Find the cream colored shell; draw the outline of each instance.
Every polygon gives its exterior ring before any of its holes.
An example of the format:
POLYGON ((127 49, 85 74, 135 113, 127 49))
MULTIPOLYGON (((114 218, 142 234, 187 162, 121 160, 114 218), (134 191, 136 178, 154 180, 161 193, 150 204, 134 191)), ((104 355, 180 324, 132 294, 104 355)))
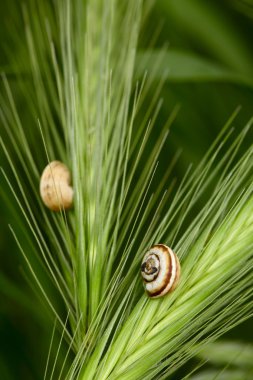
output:
POLYGON ((71 186, 71 177, 70 172, 66 165, 59 161, 51 161, 45 168, 42 174, 40 182, 40 194, 43 201, 46 206, 50 209, 54 211, 59 211, 62 209, 67 209, 71 207, 73 203, 73 189, 71 186))
POLYGON ((153 298, 157 298, 162 296, 169 292, 173 291, 176 287, 179 281, 181 271, 180 264, 178 258, 171 248, 163 244, 159 244, 152 246, 149 250, 144 256, 141 266, 141 272, 144 282, 144 286, 149 296, 153 298))

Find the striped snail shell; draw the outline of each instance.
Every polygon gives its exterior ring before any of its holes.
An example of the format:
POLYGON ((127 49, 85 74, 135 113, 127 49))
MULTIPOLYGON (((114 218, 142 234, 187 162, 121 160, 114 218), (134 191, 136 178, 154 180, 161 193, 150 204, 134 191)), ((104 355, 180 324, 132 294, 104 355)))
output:
POLYGON ((54 211, 59 211, 62 209, 67 209, 71 207, 73 203, 73 189, 70 184, 71 182, 71 177, 70 172, 66 165, 59 161, 51 161, 45 168, 42 174, 40 182, 40 194, 43 201, 46 206, 50 209, 54 211))
POLYGON ((178 258, 171 248, 163 244, 157 244, 152 246, 149 250, 144 256, 141 266, 141 272, 143 279, 145 288, 149 297, 156 298, 160 297, 164 295, 169 292, 173 291, 176 287, 178 283, 180 276, 181 269, 180 264, 178 258))

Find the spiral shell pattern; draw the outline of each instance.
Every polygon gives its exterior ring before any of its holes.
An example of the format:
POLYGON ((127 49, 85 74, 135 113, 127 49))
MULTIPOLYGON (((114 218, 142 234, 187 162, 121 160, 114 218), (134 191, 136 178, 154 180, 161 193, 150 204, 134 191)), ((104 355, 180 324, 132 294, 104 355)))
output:
POLYGON ((69 170, 66 165, 59 161, 51 161, 45 168, 42 174, 40 182, 40 194, 43 201, 46 206, 53 211, 59 211, 63 209, 67 209, 71 207, 73 203, 73 189, 71 185, 71 175, 69 170))
POLYGON ((143 279, 145 288, 149 297, 153 298, 157 298, 162 296, 169 292, 173 291, 176 287, 178 283, 180 276, 181 270, 179 261, 177 255, 173 252, 171 248, 163 244, 157 244, 152 246, 149 250, 144 256, 141 266, 141 272, 143 279))

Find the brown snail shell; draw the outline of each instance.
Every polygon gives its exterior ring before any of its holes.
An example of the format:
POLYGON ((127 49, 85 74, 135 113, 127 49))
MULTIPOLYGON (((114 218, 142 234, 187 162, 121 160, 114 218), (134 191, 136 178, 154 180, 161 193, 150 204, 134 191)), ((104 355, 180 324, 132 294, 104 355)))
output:
POLYGON ((71 186, 71 175, 69 170, 66 165, 59 161, 51 161, 45 168, 42 174, 40 182, 40 194, 43 201, 46 206, 50 209, 54 211, 59 211, 63 209, 67 209, 71 207, 73 203, 73 189, 71 186))
POLYGON ((163 244, 157 244, 152 246, 149 250, 144 256, 141 266, 141 272, 143 279, 145 288, 149 297, 156 298, 160 297, 174 290, 178 284, 180 276, 181 270, 180 264, 177 255, 173 252, 171 248, 163 244))

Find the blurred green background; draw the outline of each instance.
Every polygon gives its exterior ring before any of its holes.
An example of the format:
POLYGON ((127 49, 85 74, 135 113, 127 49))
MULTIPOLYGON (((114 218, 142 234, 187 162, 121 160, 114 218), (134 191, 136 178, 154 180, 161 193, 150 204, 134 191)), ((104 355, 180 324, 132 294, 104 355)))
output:
MULTIPOLYGON (((157 134, 174 108, 179 105, 180 109, 172 128, 160 161, 159 170, 164 170, 178 149, 183 149, 174 174, 180 181, 190 163, 197 164, 213 140, 237 107, 241 109, 234 123, 235 134, 241 130, 253 115, 253 1, 227 0, 159 0, 154 3, 151 14, 145 25, 140 38, 140 51, 137 57, 137 72, 152 71, 160 50, 165 46, 169 47, 155 75, 158 84, 167 69, 166 81, 161 94, 163 103, 156 127, 157 134), (148 62, 149 67, 145 65, 145 54, 149 54, 151 58, 148 62)), ((27 282, 24 269, 25 265, 8 228, 9 222, 22 234, 20 218, 3 176, 1 175, 0 249, 0 378, 4 380, 15 379, 41 379, 45 366, 53 324, 43 305, 32 288, 27 282)), ((7 4, 0 1, 0 69, 6 73, 15 94, 15 99, 20 110, 26 112, 21 94, 16 91, 15 78, 12 71, 11 55, 15 52, 16 59, 24 54, 25 39, 20 2, 11 0, 7 4), (18 33, 19 39, 13 35, 18 33)), ((231 331, 226 338, 249 342, 253 341, 252 319, 231 331)), ((0 151, 1 165, 8 171, 8 167, 2 151, 0 151)), ((26 131, 30 135, 34 124, 27 124, 26 131)), ((152 100, 152 89, 146 100, 146 105, 152 100)), ((4 139, 5 133, 1 125, 1 135, 4 139)), ((189 371, 191 364, 184 371, 189 371)))

